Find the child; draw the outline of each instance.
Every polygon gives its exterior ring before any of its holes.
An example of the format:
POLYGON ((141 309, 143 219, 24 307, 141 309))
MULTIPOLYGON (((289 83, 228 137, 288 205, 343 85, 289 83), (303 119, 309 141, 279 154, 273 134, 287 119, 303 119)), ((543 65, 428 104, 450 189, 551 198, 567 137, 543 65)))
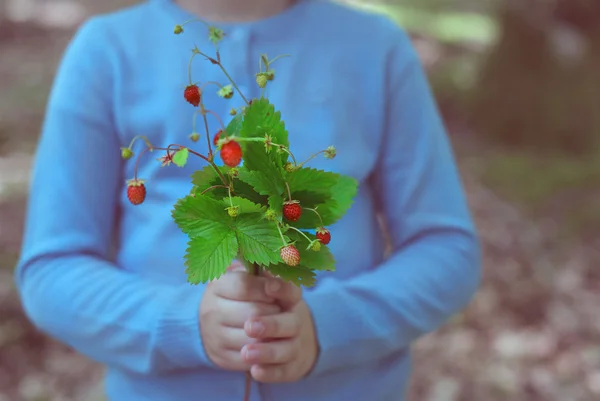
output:
MULTIPOLYGON (((295 400, 403 401, 410 370, 410 345, 421 335, 435 329, 467 304, 480 282, 480 251, 449 143, 420 63, 406 33, 382 16, 369 15, 328 1, 310 0, 152 0, 121 11, 92 18, 81 27, 66 52, 51 93, 33 175, 23 251, 15 276, 27 314, 39 328, 107 367, 106 390, 110 401, 242 400, 246 370, 261 384, 252 388, 251 399, 295 400), (295 155, 301 160, 333 143, 339 155, 332 161, 314 159, 310 166, 354 176, 361 184, 351 210, 332 230, 331 249, 337 260, 337 272, 322 274, 315 289, 303 290, 268 277, 251 277, 234 266, 223 278, 207 286, 187 285, 183 264, 187 238, 172 221, 170 211, 176 200, 190 191, 190 174, 202 164, 162 169, 155 153, 141 159, 139 176, 147 180, 148 196, 143 206, 131 206, 125 194, 125 180, 133 177, 133 163, 121 161, 119 149, 140 133, 156 144, 185 143, 206 154, 206 141, 190 142, 192 107, 183 100, 182 90, 188 82, 187 65, 194 44, 207 53, 214 52, 203 24, 187 24, 183 35, 173 35, 173 26, 197 17, 217 23, 228 34, 219 49, 223 63, 248 98, 261 96, 255 78, 260 54, 292 56, 277 61, 275 79, 269 86, 268 97, 282 113, 295 155), (384 260, 385 241, 378 224, 377 213, 384 217, 394 252, 384 260), (111 243, 117 238, 117 258, 111 259, 111 243)), ((198 57, 192 66, 193 80, 226 82, 219 68, 198 57)), ((230 108, 243 106, 239 95, 228 101, 207 90, 203 99, 208 108, 225 118, 230 108)), ((211 135, 220 127, 215 119, 209 119, 211 135)))

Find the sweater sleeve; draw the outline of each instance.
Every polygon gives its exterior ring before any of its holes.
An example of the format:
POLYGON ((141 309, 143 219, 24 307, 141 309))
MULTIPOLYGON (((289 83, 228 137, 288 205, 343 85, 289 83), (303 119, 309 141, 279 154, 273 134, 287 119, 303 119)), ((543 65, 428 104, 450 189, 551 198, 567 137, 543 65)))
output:
POLYGON ((98 362, 139 373, 157 374, 179 369, 212 366, 203 349, 199 331, 198 309, 203 293, 202 288, 189 285, 174 286, 150 281, 121 269, 109 260, 120 195, 125 185, 122 176, 122 164, 111 105, 115 66, 109 50, 110 44, 102 17, 96 17, 85 23, 79 30, 67 49, 58 71, 50 97, 34 164, 22 252, 15 279, 27 315, 38 328, 98 362))
POLYGON ((407 35, 400 31, 398 43, 389 61, 390 70, 386 128, 379 163, 373 175, 373 188, 388 229, 393 250, 391 256, 374 269, 365 266, 365 273, 347 280, 325 277, 314 290, 305 294, 305 299, 312 313, 320 345, 320 356, 311 376, 375 361, 406 348, 419 336, 434 330, 467 305, 477 289, 480 281, 480 250, 479 243, 466 201, 449 142, 420 61, 407 35))

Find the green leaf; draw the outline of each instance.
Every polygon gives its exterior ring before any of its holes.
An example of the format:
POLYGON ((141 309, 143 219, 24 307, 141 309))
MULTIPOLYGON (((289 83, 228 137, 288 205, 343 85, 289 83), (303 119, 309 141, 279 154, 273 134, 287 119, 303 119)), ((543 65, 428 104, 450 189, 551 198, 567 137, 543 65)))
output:
POLYGON ((263 205, 257 204, 247 199, 240 197, 231 197, 231 204, 229 197, 223 198, 223 203, 225 207, 229 207, 232 203, 233 206, 239 206, 239 214, 258 213, 263 213, 267 210, 263 205))
POLYGON ((189 156, 189 152, 188 148, 182 148, 175 153, 172 158, 173 163, 180 167, 184 167, 186 164, 189 156))
MULTIPOLYGON (((335 271, 336 262, 333 255, 327 246, 321 244, 321 249, 318 251, 306 250, 310 243, 306 238, 296 231, 292 229, 287 231, 286 234, 292 241, 296 242, 296 246, 300 254, 301 264, 315 270, 320 270, 335 271)), ((312 240, 316 240, 316 236, 307 232, 303 233, 312 240)))
MULTIPOLYGON (((288 134, 285 128, 285 124, 281 119, 281 113, 275 111, 274 106, 265 98, 255 99, 251 105, 247 107, 244 116, 242 128, 239 134, 241 137, 252 138, 263 138, 268 134, 274 143, 281 145, 289 148, 288 134)), ((248 169, 262 171, 266 173, 270 170, 277 169, 281 170, 288 158, 287 152, 277 153, 273 147, 267 154, 264 143, 256 142, 242 142, 244 156, 244 164, 248 169)))
POLYGON ((319 208, 323 221, 324 225, 331 225, 333 224, 343 217, 352 205, 358 190, 358 182, 353 178, 349 176, 339 176, 337 183, 331 188, 332 192, 332 201, 319 208))
POLYGON ((314 271, 306 267, 302 266, 290 266, 280 263, 276 265, 267 266, 266 269, 272 274, 280 277, 285 280, 293 283, 299 286, 310 287, 314 286, 316 282, 316 275, 314 271))
POLYGON ((192 175, 192 184, 198 189, 197 193, 199 193, 214 185, 222 184, 221 180, 213 167, 209 165, 200 170, 195 171, 192 175))
POLYGON ((281 197, 286 189, 282 175, 278 172, 275 174, 270 175, 267 173, 260 171, 251 171, 242 167, 239 172, 238 178, 242 181, 245 182, 253 187, 255 191, 262 195, 269 196, 277 196, 281 197))
POLYGON ((275 223, 264 220, 261 215, 255 214, 247 214, 236 217, 235 227, 241 253, 244 259, 250 263, 256 263, 260 265, 266 266, 270 264, 276 264, 280 262, 279 249, 283 244, 275 223))
POLYGON ((207 237, 211 236, 215 231, 227 229, 231 230, 233 220, 228 215, 221 201, 204 196, 187 196, 182 198, 176 203, 172 212, 172 217, 181 230, 190 237, 194 237, 198 236, 207 237))
POLYGON ((332 188, 337 184, 341 176, 338 174, 317 169, 304 167, 288 174, 287 179, 291 192, 293 193, 302 191, 313 192, 330 196, 332 192, 332 188))
POLYGON ((221 227, 212 230, 209 235, 192 238, 188 243, 188 248, 185 258, 186 272, 188 276, 188 281, 193 284, 205 283, 218 278, 225 273, 228 267, 236 256, 238 252, 238 245, 235 232, 227 227, 221 227))
POLYGON ((226 136, 240 136, 240 131, 241 131, 244 118, 244 114, 240 113, 235 116, 228 124, 225 130, 226 132, 226 136))

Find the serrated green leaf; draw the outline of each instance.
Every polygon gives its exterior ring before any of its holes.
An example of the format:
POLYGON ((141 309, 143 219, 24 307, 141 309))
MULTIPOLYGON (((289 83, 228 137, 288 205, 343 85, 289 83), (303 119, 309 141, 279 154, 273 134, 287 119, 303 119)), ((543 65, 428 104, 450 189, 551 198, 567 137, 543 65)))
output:
POLYGON ((188 276, 188 281, 193 284, 205 283, 218 278, 224 274, 231 263, 238 253, 238 245, 235 232, 227 227, 222 227, 211 230, 210 235, 192 238, 188 243, 188 248, 185 258, 186 272, 188 276))
POLYGON ((181 230, 190 237, 202 236, 206 237, 211 235, 218 230, 231 230, 233 220, 229 216, 223 206, 222 202, 205 196, 186 196, 176 203, 172 212, 172 217, 181 230))
MULTIPOLYGON (((302 265, 314 270, 318 270, 335 271, 336 262, 333 255, 327 246, 321 244, 321 249, 318 251, 313 251, 307 248, 310 243, 306 238, 293 229, 286 232, 286 234, 290 239, 296 243, 296 247, 300 253, 300 259, 302 265)), ((312 240, 316 240, 316 236, 307 232, 303 233, 312 240)))
POLYGON ((263 213, 267 210, 263 205, 255 203, 247 199, 239 197, 232 197, 230 202, 229 197, 223 198, 223 203, 227 208, 231 205, 239 207, 239 214, 258 213, 263 213))
POLYGON ((331 188, 332 192, 332 200, 328 203, 319 208, 323 221, 323 225, 331 225, 333 224, 343 217, 352 205, 358 190, 358 182, 353 178, 349 176, 339 176, 337 183, 331 188))
POLYGON ((316 282, 316 275, 314 271, 306 267, 302 266, 289 266, 282 263, 278 263, 280 264, 267 266, 266 269, 272 274, 280 277, 285 280, 293 283, 299 286, 310 287, 314 286, 316 282))
POLYGON ((188 160, 189 155, 189 151, 187 148, 183 148, 179 150, 173 155, 172 160, 174 164, 180 167, 184 167, 186 164, 188 160))
POLYGON ((206 166, 200 170, 195 171, 192 175, 192 184, 198 189, 198 193, 203 191, 208 188, 214 185, 218 185, 222 183, 218 175, 213 167, 209 165, 210 166, 206 166))
POLYGON ((244 168, 240 169, 238 177, 241 181, 245 182, 253 187, 255 191, 262 195, 269 196, 281 196, 285 190, 285 183, 281 174, 279 173, 270 175, 262 171, 252 171, 244 168))
POLYGON ((303 191, 311 192, 330 196, 332 189, 338 182, 341 176, 338 174, 317 169, 304 167, 297 170, 287 175, 287 180, 292 193, 303 191))
POLYGON ((264 220, 261 215, 253 214, 246 214, 236 218, 235 226, 241 254, 246 261, 250 263, 255 263, 265 266, 271 264, 276 264, 280 262, 279 249, 283 244, 275 223, 264 220))
MULTIPOLYGON (((281 113, 275 110, 273 105, 265 98, 254 100, 252 104, 246 108, 241 130, 239 134, 241 137, 252 138, 264 138, 267 134, 275 144, 282 145, 289 148, 288 134, 285 128, 285 124, 281 119, 281 113)), ((264 143, 250 142, 242 142, 244 156, 244 164, 248 169, 261 171, 271 175, 268 171, 274 169, 281 169, 288 159, 288 154, 284 152, 278 154, 274 148, 267 154, 264 143)))
POLYGON ((240 136, 240 130, 241 132, 244 116, 243 112, 235 116, 228 124, 225 130, 227 136, 240 136))

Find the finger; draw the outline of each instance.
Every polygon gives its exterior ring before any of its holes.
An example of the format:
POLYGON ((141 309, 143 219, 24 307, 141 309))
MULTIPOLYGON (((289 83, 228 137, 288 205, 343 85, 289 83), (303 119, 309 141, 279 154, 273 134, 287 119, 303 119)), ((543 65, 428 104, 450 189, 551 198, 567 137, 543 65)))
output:
POLYGON ((290 309, 302 300, 302 289, 294 284, 278 278, 271 278, 266 281, 264 290, 266 295, 275 299, 286 309, 290 309))
POLYGON ((298 334, 300 327, 300 320, 297 314, 290 312, 285 312, 276 314, 256 316, 247 320, 244 326, 244 330, 248 337, 264 339, 271 338, 288 338, 296 336, 298 334))
POLYGON ((242 359, 247 363, 252 365, 257 364, 263 365, 280 364, 288 363, 294 360, 297 355, 298 351, 297 341, 290 339, 282 340, 268 342, 254 343, 245 345, 241 351, 242 359))
POLYGON ((236 272, 245 271, 246 269, 244 265, 240 262, 236 260, 234 260, 231 265, 227 268, 227 272, 236 272))
POLYGON ((254 317, 265 315, 272 315, 281 313, 281 306, 275 303, 253 302, 247 302, 235 301, 224 298, 217 298, 218 305, 217 306, 221 312, 219 313, 218 321, 221 325, 241 329, 243 329, 246 321, 254 317))
POLYGON ((241 356, 240 351, 230 350, 221 350, 217 355, 213 356, 212 361, 214 363, 218 366, 226 370, 235 371, 247 371, 251 366, 244 361, 241 356))
POLYGON ((221 350, 235 351, 239 353, 244 346, 253 341, 248 337, 243 329, 236 328, 230 327, 220 326, 218 334, 216 334, 214 339, 216 347, 221 350))
POLYGON ((264 287, 267 279, 265 277, 253 276, 244 271, 233 271, 226 274, 217 280, 213 282, 213 290, 216 295, 220 297, 238 301, 259 302, 274 302, 273 298, 266 295, 264 287))
POLYGON ((282 383, 295 381, 292 375, 294 366, 291 364, 282 364, 280 365, 253 365, 250 370, 250 372, 254 380, 264 383, 282 383))

